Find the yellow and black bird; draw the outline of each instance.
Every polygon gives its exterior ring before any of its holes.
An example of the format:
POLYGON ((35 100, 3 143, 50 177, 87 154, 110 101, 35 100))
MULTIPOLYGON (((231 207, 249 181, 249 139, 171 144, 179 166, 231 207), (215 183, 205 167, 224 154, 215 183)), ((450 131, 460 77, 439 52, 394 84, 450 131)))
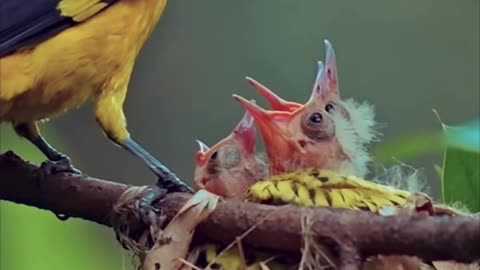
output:
POLYGON ((169 190, 190 191, 191 189, 131 138, 127 128, 123 107, 136 57, 159 20, 165 8, 167 0, 1 0, 0 8, 0 122, 11 122, 17 134, 33 143, 49 160, 50 168, 60 171, 80 172, 72 166, 68 157, 53 148, 41 135, 36 124, 40 121, 61 114, 90 100, 94 103, 94 112, 96 120, 109 139, 143 161, 159 178, 158 186, 169 190))

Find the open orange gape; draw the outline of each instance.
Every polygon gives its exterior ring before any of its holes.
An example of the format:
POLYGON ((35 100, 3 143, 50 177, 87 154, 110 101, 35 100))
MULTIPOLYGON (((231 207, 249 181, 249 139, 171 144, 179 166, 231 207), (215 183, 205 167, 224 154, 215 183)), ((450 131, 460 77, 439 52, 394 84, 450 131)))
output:
POLYGON ((270 110, 265 109, 256 104, 254 100, 250 101, 238 95, 233 95, 235 100, 246 110, 244 117, 232 133, 210 148, 198 140, 199 150, 196 155, 195 178, 196 188, 204 188, 216 194, 228 197, 242 196, 248 187, 260 179, 286 173, 312 169, 326 169, 363 178, 367 172, 367 163, 371 160, 365 147, 376 138, 374 115, 372 107, 366 103, 358 103, 350 99, 341 101, 335 52, 330 42, 325 39, 325 64, 318 62, 318 70, 309 100, 304 104, 284 100, 268 88, 250 77, 246 78, 249 84, 254 87, 270 106, 270 110), (256 156, 255 149, 256 132, 254 123, 259 128, 265 147, 268 159, 268 169, 265 169, 265 163, 256 156))
POLYGON ((283 100, 266 87, 248 77, 249 83, 264 97, 271 106, 271 110, 267 110, 237 95, 233 96, 245 109, 251 113, 261 132, 269 160, 269 173, 273 175, 312 168, 321 169, 329 169, 362 177, 366 172, 366 163, 370 160, 364 146, 374 139, 374 112, 368 104, 358 104, 352 100, 342 101, 340 95, 336 59, 334 49, 330 42, 325 40, 326 54, 325 65, 318 61, 318 71, 310 98, 305 104, 300 104, 283 100))

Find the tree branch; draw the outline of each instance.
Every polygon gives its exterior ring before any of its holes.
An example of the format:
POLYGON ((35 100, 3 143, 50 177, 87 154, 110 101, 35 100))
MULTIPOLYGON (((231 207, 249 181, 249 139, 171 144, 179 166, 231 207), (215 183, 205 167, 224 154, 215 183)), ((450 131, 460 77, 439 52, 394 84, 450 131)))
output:
MULTIPOLYGON (((408 255, 417 256, 425 260, 455 260, 461 262, 470 262, 480 259, 480 217, 447 216, 418 218, 405 216, 385 217, 368 212, 325 208, 302 208, 294 206, 283 206, 276 211, 280 207, 248 203, 232 200, 227 200, 219 203, 214 213, 197 228, 196 234, 203 239, 228 244, 267 215, 271 215, 246 237, 241 241, 250 246, 290 252, 299 252, 303 240, 301 220, 303 215, 308 214, 312 220, 311 233, 319 239, 327 242, 348 243, 356 257, 363 257, 375 255, 408 255)), ((36 207, 92 221, 107 226, 111 226, 110 218, 112 207, 129 186, 108 181, 87 177, 81 177, 64 174, 42 178, 38 167, 25 162, 11 152, 0 156, 0 199, 36 207)), ((192 195, 175 192, 166 196, 157 206, 163 210, 169 221, 175 214, 192 195)), ((350 262, 355 265, 356 258, 350 262)))

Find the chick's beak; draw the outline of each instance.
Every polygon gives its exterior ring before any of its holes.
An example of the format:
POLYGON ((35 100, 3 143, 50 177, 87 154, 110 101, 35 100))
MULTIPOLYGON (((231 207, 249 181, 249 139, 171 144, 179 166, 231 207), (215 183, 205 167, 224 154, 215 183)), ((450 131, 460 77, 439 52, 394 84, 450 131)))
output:
POLYGON ((288 127, 290 122, 300 113, 302 113, 303 106, 294 112, 278 111, 270 111, 266 110, 238 95, 234 95, 235 100, 250 113, 261 131, 265 146, 269 158, 270 168, 274 167, 273 171, 277 171, 275 164, 277 160, 288 159, 292 151, 298 151, 297 146, 294 140, 294 135, 288 127))
POLYGON ((273 115, 272 111, 268 111, 258 106, 257 104, 242 97, 234 94, 233 97, 235 100, 237 102, 249 113, 261 130, 263 135, 265 135, 265 132, 268 131, 267 133, 273 131, 273 125, 272 121, 273 115))
POLYGON ((195 156, 195 164, 194 181, 195 187, 198 191, 198 189, 203 189, 205 188, 205 184, 206 178, 202 169, 206 164, 208 162, 209 154, 211 150, 206 144, 201 141, 197 139, 196 141, 198 146, 198 150, 195 156))
MULTIPOLYGON (((256 136, 256 129, 253 118, 249 111, 246 111, 243 117, 233 131, 231 135, 234 139, 238 141, 241 146, 246 152, 248 154, 255 154, 256 136)), ((253 100, 250 102, 254 102, 253 100)))
POLYGON ((247 82, 253 87, 254 87, 261 96, 263 96, 273 110, 282 111, 287 111, 289 112, 294 111, 300 107, 301 107, 301 104, 293 102, 290 102, 283 99, 277 95, 271 90, 257 81, 250 77, 246 77, 247 82))
POLYGON ((196 141, 198 145, 199 148, 198 152, 204 154, 210 149, 206 144, 201 141, 197 139, 196 141))
POLYGON ((340 94, 338 84, 338 76, 335 52, 331 43, 327 40, 325 40, 325 53, 326 57, 325 61, 325 65, 319 61, 318 64, 317 74, 309 102, 311 103, 317 101, 324 102, 328 100, 340 100, 340 94))
POLYGON ((338 74, 337 68, 336 57, 335 52, 333 46, 329 40, 324 40, 326 58, 325 62, 327 79, 328 83, 328 87, 331 91, 332 92, 339 95, 338 74))

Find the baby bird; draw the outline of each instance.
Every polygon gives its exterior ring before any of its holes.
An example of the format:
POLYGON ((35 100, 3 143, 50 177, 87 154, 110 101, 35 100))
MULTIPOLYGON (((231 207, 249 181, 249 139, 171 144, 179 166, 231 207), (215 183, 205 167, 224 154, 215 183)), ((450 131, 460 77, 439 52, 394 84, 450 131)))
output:
POLYGON ((367 164, 370 160, 365 146, 376 138, 374 113, 370 105, 365 103, 359 104, 351 100, 342 101, 338 85, 337 67, 335 53, 332 45, 326 40, 326 56, 325 67, 322 62, 318 62, 318 72, 309 101, 304 105, 283 100, 266 87, 250 78, 246 78, 269 103, 273 110, 266 110, 251 102, 235 94, 234 99, 242 106, 251 113, 262 134, 269 161, 270 176, 294 171, 313 168, 320 169, 328 169, 361 177, 365 176, 367 172, 367 164))
POLYGON ((257 181, 266 177, 266 166, 261 159, 256 156, 256 128, 254 124, 252 116, 249 112, 245 112, 243 118, 229 135, 218 142, 214 146, 210 148, 198 139, 199 150, 196 154, 194 181, 197 189, 205 189, 215 194, 228 198, 235 198, 242 197, 250 186, 257 181))
MULTIPOLYGON (((210 149, 203 141, 197 140, 199 149, 195 157, 195 164, 194 181, 196 189, 205 189, 214 194, 227 198, 246 199, 246 191, 259 180, 264 180, 267 176, 267 166, 256 154, 256 128, 251 114, 247 110, 243 117, 231 133, 227 136, 219 141, 210 149)), ((291 263, 287 266, 282 265, 276 260, 268 260, 270 256, 257 250, 251 249, 245 250, 246 260, 243 259, 236 245, 219 255, 226 246, 213 243, 207 243, 194 248, 199 251, 198 256, 194 263, 198 266, 204 267, 211 263, 213 269, 227 269, 238 270, 243 269, 260 270, 260 263, 265 261, 270 269, 286 270, 295 269, 291 263)))

